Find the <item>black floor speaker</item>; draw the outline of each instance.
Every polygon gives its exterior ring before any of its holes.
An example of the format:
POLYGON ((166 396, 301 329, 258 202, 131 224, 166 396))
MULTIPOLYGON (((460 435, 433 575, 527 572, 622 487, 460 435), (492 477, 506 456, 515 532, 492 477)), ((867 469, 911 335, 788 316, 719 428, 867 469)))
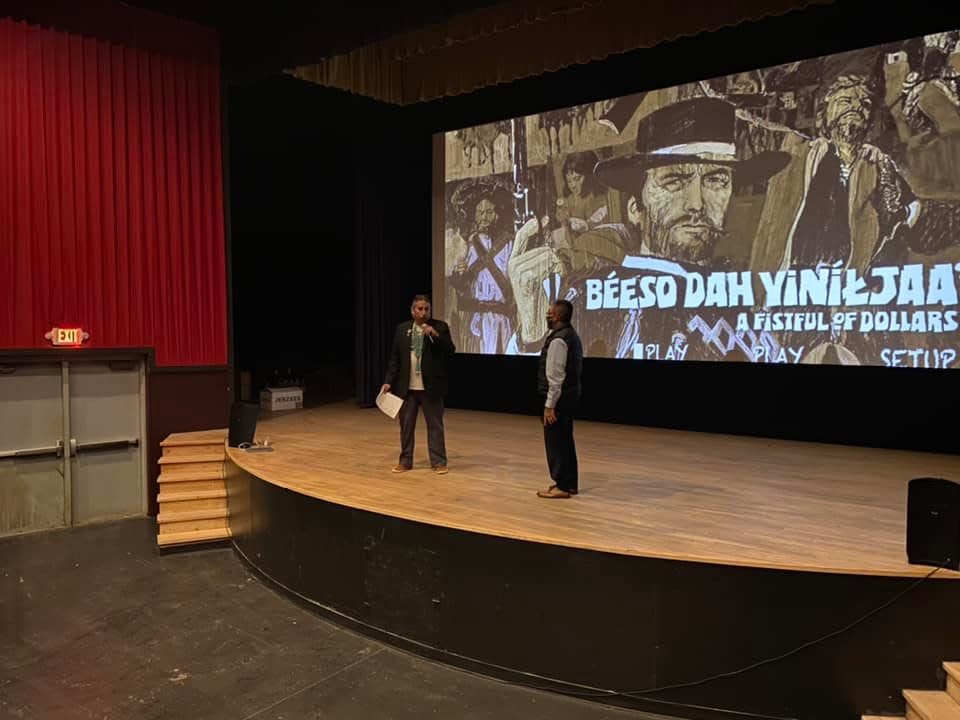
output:
POLYGON ((228 443, 229 447, 237 447, 243 443, 252 443, 254 439, 259 412, 259 406, 255 404, 236 402, 231 405, 228 443))
POLYGON ((949 480, 936 478, 917 478, 910 481, 908 487, 907 530, 907 556, 910 564, 960 569, 960 484, 949 480))

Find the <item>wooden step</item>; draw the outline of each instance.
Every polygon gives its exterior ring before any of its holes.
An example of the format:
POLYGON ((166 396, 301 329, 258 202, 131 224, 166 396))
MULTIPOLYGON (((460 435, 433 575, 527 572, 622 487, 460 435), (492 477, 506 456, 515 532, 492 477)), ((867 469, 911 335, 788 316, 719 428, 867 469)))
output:
POLYGON ((182 532, 190 532, 202 530, 210 530, 226 528, 230 525, 226 517, 220 517, 218 518, 203 518, 191 520, 181 520, 166 522, 158 524, 159 536, 167 534, 174 534, 182 532))
POLYGON ((943 662, 943 668, 946 673, 946 691, 956 703, 960 703, 960 662, 943 662))
POLYGON ((159 492, 188 493, 203 492, 225 490, 225 482, 222 478, 215 480, 208 480, 190 481, 174 483, 167 482, 160 485, 159 492))
POLYGON ((903 690, 903 696, 907 703, 906 720, 960 720, 960 705, 949 695, 943 691, 935 691, 903 690))
POLYGON ((159 490, 157 497, 159 505, 157 542, 159 546, 169 546, 211 542, 230 538, 226 487, 224 479, 226 455, 225 442, 228 432, 224 429, 171 434, 161 442, 162 454, 158 461, 161 471, 158 478, 159 490))
POLYGON ((226 507, 220 508, 170 511, 161 510, 157 517, 157 521, 160 525, 177 522, 185 522, 197 520, 214 519, 220 519, 228 517, 228 511, 226 507))
POLYGON ((159 509, 160 514, 173 512, 192 511, 205 511, 209 512, 213 511, 222 510, 226 511, 228 507, 226 495, 225 497, 205 498, 193 498, 170 502, 160 502, 159 509))
POLYGON ((228 527, 209 530, 203 530, 171 533, 167 533, 158 535, 158 545, 165 547, 197 543, 210 542, 229 539, 232 536, 228 527))
POLYGON ((224 458, 207 454, 195 456, 162 456, 158 461, 161 467, 161 473, 171 476, 202 472, 207 473, 219 472, 223 475, 225 462, 224 458))
POLYGON ((162 457, 186 457, 209 456, 217 456, 223 459, 226 455, 225 447, 222 443, 206 443, 191 445, 168 445, 162 447, 162 457))
POLYGON ((225 488, 220 488, 222 489, 185 492, 186 491, 174 492, 169 492, 165 490, 158 493, 158 503, 171 503, 194 500, 217 498, 227 498, 227 493, 225 488))
POLYGON ((223 462, 224 455, 213 453, 206 453, 206 454, 187 456, 180 455, 168 456, 162 456, 157 462, 166 469, 169 466, 173 467, 185 464, 203 464, 223 462))
POLYGON ((198 471, 190 472, 186 471, 176 474, 172 474, 161 472, 158 478, 158 483, 172 483, 196 481, 204 481, 217 480, 222 481, 224 478, 224 472, 222 466, 219 470, 211 471, 198 471))
POLYGON ((888 716, 866 715, 862 715, 860 720, 905 720, 905 716, 888 716))
POLYGON ((161 443, 161 447, 174 446, 201 445, 203 444, 218 443, 222 445, 226 438, 228 433, 226 429, 215 429, 213 430, 196 431, 180 433, 173 433, 167 436, 161 443))

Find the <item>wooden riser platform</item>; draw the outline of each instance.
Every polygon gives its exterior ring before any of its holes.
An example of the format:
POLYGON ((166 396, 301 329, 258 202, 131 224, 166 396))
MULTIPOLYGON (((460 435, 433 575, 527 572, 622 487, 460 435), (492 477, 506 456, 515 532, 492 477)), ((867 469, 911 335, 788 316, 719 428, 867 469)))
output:
MULTIPOLYGON (((397 461, 399 438, 398 426, 375 409, 361 410, 350 404, 335 404, 261 420, 257 435, 271 439, 275 452, 250 454, 228 447, 228 455, 240 468, 291 491, 354 508, 443 527, 576 548, 649 557, 786 570, 905 577, 925 576, 930 568, 908 565, 905 550, 907 485, 912 477, 931 476, 960 480, 960 456, 775 440, 597 423, 576 423, 575 433, 580 467, 580 495, 568 501, 540 501, 534 492, 549 485, 540 420, 535 417, 456 410, 446 412, 446 441, 450 473, 439 477, 430 472, 422 419, 418 428, 414 471, 394 476, 389 470, 397 461)), ((938 576, 960 578, 960 573, 941 571, 938 576)))
MULTIPOLYGON (((258 573, 359 631, 474 669, 492 666, 602 689, 639 689, 635 704, 641 710, 694 717, 692 708, 717 708, 754 715, 845 720, 864 714, 906 717, 905 687, 951 697, 931 670, 960 647, 960 630, 948 621, 960 600, 960 573, 942 571, 919 585, 931 568, 909 565, 905 553, 905 511, 909 479, 924 476, 960 479, 960 457, 581 422, 575 429, 581 476, 580 495, 570 500, 539 500, 534 491, 549 484, 539 418, 449 409, 445 419, 449 475, 431 473, 421 422, 412 472, 392 474, 399 448, 398 426, 378 412, 345 403, 261 419, 257 435, 272 440, 272 453, 246 453, 228 447, 226 469, 232 546, 258 573), (801 652, 783 654, 881 607, 869 620, 801 652), (700 681, 782 655, 784 659, 714 682, 700 681)), ((910 712, 926 711, 922 698, 910 712)))
POLYGON ((955 702, 960 704, 960 662, 946 662, 943 666, 946 673, 946 691, 955 702))
POLYGON ((946 676, 945 691, 933 690, 904 690, 903 694, 906 710, 905 716, 885 716, 865 715, 861 716, 861 720, 960 720, 960 662, 944 662, 942 666, 946 676))
POLYGON ((948 693, 941 691, 925 691, 905 690, 903 694, 906 704, 906 720, 960 720, 960 705, 948 693))
POLYGON ((161 470, 159 481, 158 545, 162 547, 221 541, 230 537, 228 504, 224 479, 225 447, 226 429, 172 434, 161 443, 162 453, 159 463, 161 470))

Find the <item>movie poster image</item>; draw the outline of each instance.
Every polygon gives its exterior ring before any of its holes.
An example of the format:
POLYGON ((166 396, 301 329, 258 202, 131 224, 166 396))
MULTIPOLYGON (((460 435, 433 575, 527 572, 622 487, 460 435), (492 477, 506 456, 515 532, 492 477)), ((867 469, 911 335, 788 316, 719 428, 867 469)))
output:
POLYGON ((867 365, 932 368, 957 368, 960 331, 960 31, 950 31, 879 46, 444 133, 443 307, 460 352, 487 354, 538 354, 547 335, 546 310, 555 299, 569 299, 587 357, 867 365))

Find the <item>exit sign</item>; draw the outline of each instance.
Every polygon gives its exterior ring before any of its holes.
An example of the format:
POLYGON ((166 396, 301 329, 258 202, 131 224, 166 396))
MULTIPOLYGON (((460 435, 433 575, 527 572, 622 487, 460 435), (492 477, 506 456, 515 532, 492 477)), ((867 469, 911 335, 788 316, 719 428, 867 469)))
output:
POLYGON ((43 336, 55 346, 68 347, 76 347, 81 345, 89 338, 89 334, 81 328, 77 327, 62 328, 54 327, 43 336))

